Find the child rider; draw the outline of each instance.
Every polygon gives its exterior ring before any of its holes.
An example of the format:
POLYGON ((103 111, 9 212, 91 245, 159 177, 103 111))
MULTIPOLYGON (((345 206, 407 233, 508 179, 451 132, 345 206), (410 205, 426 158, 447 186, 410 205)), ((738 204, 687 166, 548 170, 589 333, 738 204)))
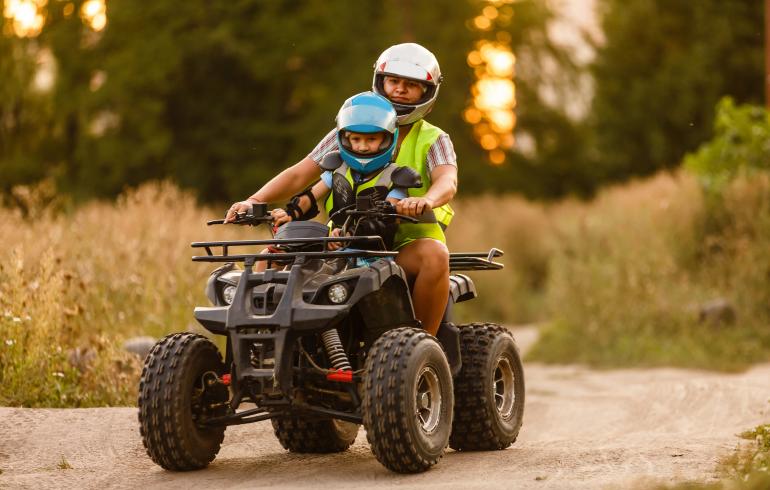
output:
MULTIPOLYGON (((336 135, 339 151, 331 152, 325 156, 321 165, 324 170, 320 180, 310 189, 294 197, 286 207, 270 211, 276 227, 294 220, 308 220, 318 215, 317 202, 324 202, 327 213, 331 216, 339 209, 354 204, 356 195, 373 194, 376 200, 386 200, 395 206, 398 202, 407 197, 407 187, 419 184, 419 175, 410 168, 390 165, 398 137, 397 114, 391 103, 386 98, 371 92, 364 92, 351 97, 344 102, 336 117, 337 124, 336 135)), ((333 236, 340 236, 340 227, 346 218, 339 214, 330 224, 333 236)), ((327 248, 334 250, 342 247, 340 243, 330 242, 327 248)), ((264 270, 263 262, 256 265, 255 270, 264 270)), ((393 243, 385 243, 390 249, 393 243)))

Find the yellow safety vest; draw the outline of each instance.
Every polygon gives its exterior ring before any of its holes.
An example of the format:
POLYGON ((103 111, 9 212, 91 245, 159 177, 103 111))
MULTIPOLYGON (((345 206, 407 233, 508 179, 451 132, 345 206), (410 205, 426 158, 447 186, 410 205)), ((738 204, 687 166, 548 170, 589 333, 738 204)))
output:
MULTIPOLYGON (((409 132, 400 145, 395 163, 400 166, 407 166, 420 174, 422 181, 422 187, 408 190, 410 196, 417 197, 425 195, 431 184, 430 175, 427 166, 427 156, 430 148, 444 131, 422 119, 413 124, 409 132)), ((437 224, 420 224, 402 223, 396 234, 394 249, 398 249, 419 238, 432 238, 447 243, 442 228, 437 224)), ((433 209, 437 222, 442 224, 446 228, 450 223, 454 215, 454 211, 447 203, 439 207, 433 209)))

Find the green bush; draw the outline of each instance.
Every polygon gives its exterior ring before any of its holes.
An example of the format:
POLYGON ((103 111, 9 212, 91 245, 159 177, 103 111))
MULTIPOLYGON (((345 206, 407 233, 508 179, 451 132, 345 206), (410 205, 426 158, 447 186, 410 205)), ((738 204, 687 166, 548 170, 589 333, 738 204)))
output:
POLYGON ((696 152, 686 156, 684 161, 685 167, 699 177, 706 190, 712 193, 721 193, 728 182, 739 175, 751 175, 758 171, 770 171, 770 114, 762 107, 750 105, 736 106, 731 97, 725 97, 718 104, 714 127, 714 138, 700 147, 696 152))

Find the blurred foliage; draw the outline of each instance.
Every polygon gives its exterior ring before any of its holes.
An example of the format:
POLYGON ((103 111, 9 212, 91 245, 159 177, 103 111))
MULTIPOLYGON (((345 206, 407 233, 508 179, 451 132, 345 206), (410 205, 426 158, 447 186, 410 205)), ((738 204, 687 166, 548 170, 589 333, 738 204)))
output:
POLYGON ((653 179, 619 188, 603 190, 591 204, 569 210, 555 221, 553 234, 557 244, 548 258, 549 276, 545 292, 552 321, 531 353, 531 358, 554 362, 574 361, 606 366, 651 365, 679 365, 721 369, 740 369, 752 362, 765 361, 770 357, 770 176, 768 165, 768 113, 760 106, 735 106, 731 99, 724 98, 717 109, 714 138, 686 159, 688 172, 660 172, 653 179), (713 317, 716 304, 721 311, 722 318, 713 317))
POLYGON ((702 146, 695 152, 687 155, 684 161, 685 167, 699 176, 705 188, 712 193, 719 194, 730 180, 740 174, 751 175, 752 172, 770 170, 770 115, 764 107, 749 105, 736 106, 732 98, 726 97, 718 104, 714 127, 714 138, 702 146))
MULTIPOLYGON (((49 3, 44 31, 36 39, 0 38, 0 120, 0 182, 6 194, 13 185, 54 177, 60 189, 79 198, 115 196, 123 189, 148 180, 169 177, 207 201, 244 198, 281 169, 303 158, 332 127, 338 106, 352 94, 370 88, 373 62, 384 47, 412 39, 435 51, 445 77, 439 101, 429 119, 452 135, 458 155, 464 191, 480 190, 493 181, 499 189, 535 189, 535 193, 559 193, 569 187, 552 186, 554 168, 519 160, 505 168, 492 169, 472 138, 472 129, 461 119, 474 75, 465 58, 479 35, 468 23, 485 4, 477 0, 424 2, 405 0, 352 4, 319 0, 239 0, 220 4, 199 0, 171 0, 147 3, 111 0, 107 8, 108 25, 102 32, 93 32, 75 15, 67 15, 64 3, 49 3), (54 69, 55 81, 50 90, 36 89, 33 80, 41 70, 54 69), (539 184, 524 176, 544 173, 539 184)), ((515 21, 505 29, 518 47, 568 62, 545 34, 550 12, 537 1, 515 6, 515 21)), ((537 76, 521 79, 521 119, 542 140, 563 141, 551 134, 571 131, 558 111, 545 107, 537 94, 537 76)), ((540 154, 541 163, 559 150, 540 154)), ((76 13, 83 1, 74 1, 76 13)))
POLYGON ((696 179, 684 172, 673 176, 662 173, 652 179, 627 186, 603 190, 592 203, 566 210, 555 223, 554 239, 557 244, 548 260, 549 272, 545 302, 550 321, 529 357, 548 362, 580 362, 603 367, 668 365, 733 370, 770 359, 770 191, 770 175, 762 173, 750 178, 738 177, 725 186, 719 226, 712 226, 708 218, 711 210, 696 179), (710 304, 723 304, 721 318, 713 318, 710 304))
POLYGON ((206 201, 242 199, 280 170, 304 157, 331 127, 340 103, 352 94, 370 88, 372 62, 385 47, 398 42, 418 41, 436 53, 445 76, 439 100, 429 120, 451 134, 458 155, 461 193, 516 191, 533 198, 554 198, 572 194, 588 197, 603 183, 678 165, 682 156, 710 137, 714 104, 725 94, 742 103, 759 101, 762 95, 762 3, 751 0, 639 1, 602 0, 605 43, 597 47, 597 57, 590 72, 595 78, 595 99, 586 122, 567 115, 570 98, 584 96, 585 68, 574 63, 571 48, 551 39, 555 15, 547 2, 532 1, 498 5, 500 14, 482 31, 471 22, 488 3, 481 0, 395 0, 360 2, 354 6, 342 1, 238 0, 225 3, 173 0, 149 3, 109 0, 106 29, 94 33, 78 16, 83 0, 68 2, 48 2, 43 32, 35 38, 13 38, 3 17, 0 39, 0 192, 8 193, 12 186, 54 177, 60 189, 78 199, 111 196, 147 180, 169 177, 206 201), (469 103, 474 75, 465 58, 481 39, 511 46, 516 56, 516 135, 522 145, 509 152, 503 165, 490 165, 461 115, 469 103), (55 74, 46 84, 45 73, 55 74))
POLYGON ((710 138, 715 105, 722 96, 731 95, 740 103, 761 103, 763 98, 764 61, 763 2, 755 0, 645 0, 630 2, 619 0, 603 0, 603 28, 607 42, 598 50, 593 70, 596 90, 590 123, 593 142, 591 161, 595 161, 597 176, 600 180, 618 180, 633 175, 648 175, 659 169, 678 166, 683 156, 710 138))
MULTIPOLYGON (((580 76, 583 69, 572 61, 569 49, 553 41, 549 34, 549 27, 556 16, 548 7, 548 2, 531 1, 513 3, 514 14, 510 25, 499 26, 480 36, 494 42, 497 35, 508 39, 516 57, 515 75, 516 103, 516 137, 531 140, 531 149, 514 148, 502 165, 490 165, 482 158, 469 161, 466 155, 458 152, 460 164, 460 191, 517 192, 531 198, 553 198, 571 194, 587 195, 596 187, 595 171, 582 163, 586 160, 586 126, 567 117, 564 105, 579 89, 580 76), (548 98, 549 90, 555 97, 548 98)), ((470 126, 465 130, 470 134, 470 126)))

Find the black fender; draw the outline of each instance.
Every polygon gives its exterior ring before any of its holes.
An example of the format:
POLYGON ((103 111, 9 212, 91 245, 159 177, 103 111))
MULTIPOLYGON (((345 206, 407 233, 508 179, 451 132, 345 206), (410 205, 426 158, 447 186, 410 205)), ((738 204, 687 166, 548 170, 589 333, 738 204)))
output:
POLYGON ((436 335, 444 350, 453 376, 455 376, 460 372, 462 365, 460 351, 460 331, 452 322, 452 306, 457 303, 473 299, 478 296, 474 284, 471 278, 463 274, 454 274, 450 276, 450 290, 447 305, 442 322, 436 335))
POLYGON ((446 356, 453 377, 459 373, 462 367, 460 344, 460 330, 452 322, 441 322, 436 336, 441 344, 446 356))
POLYGON ((205 294, 211 303, 216 306, 223 306, 226 304, 222 301, 221 294, 222 285, 218 287, 218 282, 224 282, 228 284, 237 285, 237 278, 240 274, 239 271, 233 271, 235 264, 231 262, 228 262, 211 272, 205 288, 205 294), (233 280, 222 280, 221 277, 226 275, 237 277, 233 280))
POLYGON ((475 286, 472 280, 469 276, 462 274, 454 274, 450 276, 450 303, 457 303, 470 300, 476 298, 477 294, 475 286))

